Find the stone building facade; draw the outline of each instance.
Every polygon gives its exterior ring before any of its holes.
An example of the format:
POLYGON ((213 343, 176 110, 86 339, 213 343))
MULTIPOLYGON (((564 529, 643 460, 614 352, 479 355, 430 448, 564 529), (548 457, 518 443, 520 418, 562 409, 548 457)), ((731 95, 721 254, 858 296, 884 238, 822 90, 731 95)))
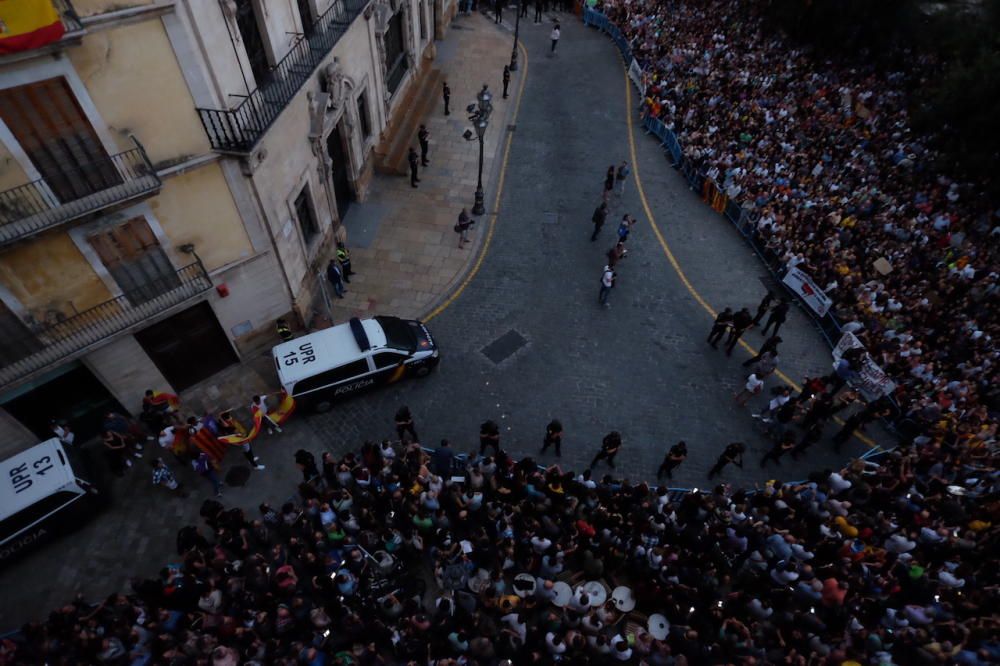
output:
POLYGON ((0 55, 0 457, 43 438, 50 418, 66 419, 84 434, 95 432, 103 410, 137 411, 146 387, 179 393, 269 342, 277 316, 308 320, 321 299, 317 283, 351 203, 366 199, 380 146, 389 142, 434 56, 434 38, 443 36, 455 8, 452 0, 75 0, 55 0, 65 32, 59 40, 34 49, 0 55))

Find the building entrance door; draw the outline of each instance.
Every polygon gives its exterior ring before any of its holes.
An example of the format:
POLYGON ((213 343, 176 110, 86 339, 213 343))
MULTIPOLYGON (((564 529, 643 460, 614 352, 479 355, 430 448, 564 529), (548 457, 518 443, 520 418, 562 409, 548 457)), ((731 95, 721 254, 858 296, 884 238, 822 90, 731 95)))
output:
POLYGON ((81 444, 92 437, 100 435, 104 415, 110 411, 126 413, 121 405, 87 367, 78 362, 72 362, 38 381, 16 390, 0 398, 3 408, 42 441, 53 437, 50 427, 51 420, 65 420, 76 434, 76 443, 81 444))
POLYGON ((339 219, 343 221, 354 195, 349 178, 349 170, 350 164, 341 139, 342 121, 335 128, 329 135, 327 139, 327 150, 331 163, 331 176, 333 183, 339 219))
POLYGON ((136 339, 175 390, 181 391, 205 379, 238 361, 231 344, 208 303, 200 303, 147 328, 135 334, 136 339))

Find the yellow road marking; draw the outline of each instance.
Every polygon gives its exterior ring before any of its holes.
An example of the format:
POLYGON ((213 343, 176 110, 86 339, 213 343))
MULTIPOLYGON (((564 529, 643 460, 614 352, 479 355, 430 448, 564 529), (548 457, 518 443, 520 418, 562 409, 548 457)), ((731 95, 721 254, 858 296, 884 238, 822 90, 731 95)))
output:
MULTIPOLYGON (((718 314, 707 302, 695 288, 686 275, 672 251, 657 224, 645 195, 641 180, 635 144, 632 106, 631 83, 623 60, 624 83, 626 90, 626 112, 630 153, 636 187, 647 219, 663 251, 678 277, 689 293, 702 308, 714 319, 718 314)), ((802 387, 780 370, 776 370, 775 374, 784 382, 796 391, 801 391, 802 387)), ((874 441, 859 432, 855 431, 854 435, 869 447, 874 447, 878 446, 874 441)), ((757 350, 741 338, 738 344, 753 355, 757 355, 757 350)), ((835 422, 841 424, 845 423, 839 417, 835 417, 835 422)))
MULTIPOLYGON (((499 204, 503 191, 506 173, 513 136, 513 132, 507 132, 499 177, 494 202, 487 233, 481 250, 472 268, 457 289, 442 303, 424 317, 423 321, 428 322, 439 315, 457 299, 479 271, 482 264, 490 248, 499 212, 499 204)), ((517 97, 510 124, 515 124, 518 115, 528 71, 528 54, 522 43, 518 42, 518 47, 522 55, 521 74, 517 97)))

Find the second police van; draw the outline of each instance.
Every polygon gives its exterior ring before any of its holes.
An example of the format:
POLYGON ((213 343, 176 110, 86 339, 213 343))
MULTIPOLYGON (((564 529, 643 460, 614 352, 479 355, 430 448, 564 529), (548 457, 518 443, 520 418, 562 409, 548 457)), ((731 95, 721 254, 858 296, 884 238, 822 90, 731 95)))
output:
POLYGON ((423 322, 388 316, 378 316, 370 319, 351 318, 349 322, 318 331, 275 346, 273 354, 278 376, 283 389, 303 408, 321 412, 329 410, 336 399, 379 385, 392 383, 408 375, 424 377, 439 363, 439 350, 423 322))

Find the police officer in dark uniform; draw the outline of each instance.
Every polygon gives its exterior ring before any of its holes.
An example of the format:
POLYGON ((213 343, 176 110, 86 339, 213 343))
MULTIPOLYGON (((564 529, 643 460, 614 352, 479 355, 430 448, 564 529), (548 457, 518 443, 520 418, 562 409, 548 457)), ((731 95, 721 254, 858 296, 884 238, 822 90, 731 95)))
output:
POLYGON ((729 337, 726 344, 726 352, 727 356, 732 354, 733 349, 744 332, 752 325, 753 317, 747 308, 743 308, 735 314, 731 325, 729 337))
POLYGON ((408 155, 408 160, 410 172, 411 187, 418 188, 417 183, 421 181, 418 177, 418 155, 414 148, 411 145, 408 155))
POLYGON ((713 325, 707 340, 710 345, 717 349, 718 342, 722 339, 730 325, 732 324, 734 315, 730 307, 726 307, 723 311, 718 314, 713 325))
POLYGON ((421 151, 421 165, 426 167, 430 164, 427 158, 429 149, 429 132, 425 125, 421 124, 418 133, 418 139, 421 151))

